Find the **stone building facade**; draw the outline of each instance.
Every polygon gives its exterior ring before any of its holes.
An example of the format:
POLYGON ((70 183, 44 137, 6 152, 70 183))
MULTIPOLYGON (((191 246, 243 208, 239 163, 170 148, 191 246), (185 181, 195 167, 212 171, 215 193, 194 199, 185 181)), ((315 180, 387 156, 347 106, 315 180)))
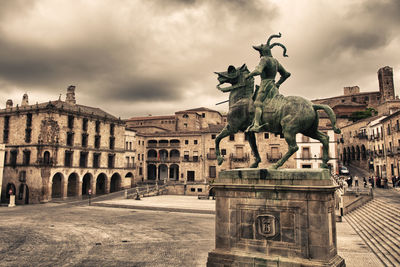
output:
MULTIPOLYGON (((222 165, 218 167, 215 151, 215 139, 226 124, 226 116, 221 114, 217 111, 206 108, 197 108, 177 112, 173 115, 165 116, 136 117, 126 120, 127 127, 137 131, 136 137, 142 139, 142 143, 138 142, 139 146, 137 149, 144 149, 137 154, 142 154, 141 159, 138 155, 138 164, 142 164, 143 181, 149 182, 164 181, 169 184, 170 193, 177 194, 197 194, 206 192, 210 183, 216 178, 218 172, 224 170, 249 167, 252 161, 251 150, 243 132, 222 139, 220 146, 221 152, 225 159, 222 165)), ((276 162, 287 152, 288 148, 283 136, 270 133, 258 133, 256 135, 259 152, 262 160, 259 166, 261 168, 267 168, 276 162)), ((308 168, 307 162, 309 158, 303 158, 304 154, 298 154, 291 157, 282 168, 292 168, 301 167, 308 168)), ((321 144, 312 139, 304 142, 299 142, 299 146, 312 147, 318 150, 312 158, 313 162, 321 162, 321 144)), ((332 165, 335 170, 337 165, 336 143, 334 133, 330 131, 332 165)), ((321 120, 322 128, 328 131, 330 121, 325 116, 321 120)), ((312 164, 311 168, 318 168, 320 164, 312 164)))
POLYGON ((313 100, 312 102, 318 104, 325 104, 330 106, 335 112, 338 117, 347 117, 356 111, 362 111, 370 107, 376 109, 380 115, 386 115, 395 110, 400 109, 400 100, 396 99, 393 78, 393 69, 388 66, 378 69, 378 79, 379 91, 371 92, 360 92, 360 88, 357 86, 344 87, 344 94, 341 96, 313 100))
POLYGON ((24 95, 21 105, 13 106, 12 101, 8 100, 5 109, 0 110, 0 139, 5 145, 4 172, 2 190, 2 201, 8 201, 8 192, 10 188, 16 193, 17 204, 46 202, 54 198, 81 197, 88 194, 90 189, 93 194, 101 194, 116 191, 122 188, 130 187, 134 169, 125 167, 125 143, 124 139, 125 125, 123 121, 97 108, 76 104, 74 85, 67 88, 67 96, 65 101, 59 100, 30 105, 28 101, 28 96, 24 95))

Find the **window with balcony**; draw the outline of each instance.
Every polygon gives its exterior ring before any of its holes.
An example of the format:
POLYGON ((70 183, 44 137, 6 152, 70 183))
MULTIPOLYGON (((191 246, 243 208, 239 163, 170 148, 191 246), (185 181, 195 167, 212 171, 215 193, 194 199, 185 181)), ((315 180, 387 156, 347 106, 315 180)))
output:
POLYGON ((88 154, 88 152, 80 152, 80 156, 79 167, 84 168, 88 167, 87 166, 88 154))
POLYGON ((98 149, 99 148, 100 148, 101 135, 100 137, 100 135, 96 135, 95 138, 94 147, 98 149))
POLYGON ((311 158, 310 149, 309 147, 303 147, 302 150, 302 158, 305 159, 309 159, 311 158))
POLYGON ((23 164, 25 165, 29 165, 30 163, 30 158, 31 152, 30 150, 26 150, 24 151, 23 152, 23 164))
POLYGON ((115 154, 109 154, 108 157, 108 168, 114 168, 115 160, 115 154))
POLYGON ((88 128, 88 119, 87 118, 83 118, 82 123, 82 130, 86 132, 88 128))
POLYGON ((184 161, 189 161, 189 151, 184 151, 184 161))
POLYGON ((198 151, 193 151, 193 161, 195 162, 199 161, 198 151))
POLYGON ((100 159, 101 153, 94 153, 93 156, 93 167, 95 168, 99 168, 100 166, 100 159))
POLYGON ((87 147, 88 145, 88 134, 84 133, 83 135, 82 133, 82 147, 87 147))
POLYGON ((9 116, 5 116, 4 119, 3 137, 3 143, 8 143, 9 141, 9 130, 10 118, 9 116))
POLYGON ((16 150, 12 150, 10 153, 10 165, 15 168, 17 163, 17 159, 18 151, 16 150))
POLYGON ((64 165, 66 167, 72 167, 73 159, 73 151, 66 150, 65 152, 64 165))
POLYGON ((195 180, 195 171, 187 171, 187 181, 192 182, 196 181, 195 180))
POLYGON ((95 129, 96 133, 100 133, 100 126, 101 122, 100 121, 96 121, 95 124, 95 129))
POLYGON ((73 129, 74 125, 74 116, 70 115, 68 115, 68 127, 69 129, 73 129))
POLYGON ((209 177, 212 178, 216 178, 216 166, 209 166, 209 177))
POLYGON ((112 151, 115 147, 115 137, 110 137, 109 140, 109 147, 112 151))
POLYGON ((31 128, 27 128, 26 130, 25 128, 25 141, 26 143, 30 143, 31 141, 31 134, 32 130, 31 128))
POLYGON ((115 129, 115 125, 114 124, 110 124, 110 135, 114 135, 115 129))
POLYGON ((28 128, 32 126, 32 114, 30 113, 27 114, 26 123, 26 127, 28 128))
POLYGON ((74 142, 74 133, 72 132, 68 132, 67 135, 67 146, 73 146, 74 142))

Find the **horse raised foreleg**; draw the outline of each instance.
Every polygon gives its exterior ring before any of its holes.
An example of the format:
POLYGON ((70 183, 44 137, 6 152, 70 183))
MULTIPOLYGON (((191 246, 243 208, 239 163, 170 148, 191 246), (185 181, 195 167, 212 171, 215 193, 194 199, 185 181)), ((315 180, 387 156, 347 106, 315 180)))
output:
POLYGON ((223 163, 224 159, 221 155, 219 145, 221 140, 227 136, 228 136, 232 133, 230 129, 229 124, 224 127, 224 128, 216 138, 215 141, 216 149, 216 153, 218 164, 219 165, 221 165, 223 163))
POLYGON ((325 134, 318 130, 316 132, 311 135, 308 136, 312 138, 318 140, 322 143, 323 149, 322 162, 323 162, 321 166, 323 168, 328 168, 329 154, 329 136, 325 134))
POLYGON ((272 166, 273 169, 276 169, 282 166, 289 158, 291 156, 298 150, 298 147, 296 141, 296 134, 294 133, 286 132, 282 133, 284 134, 285 139, 288 144, 288 151, 277 163, 272 166))
POLYGON ((252 153, 254 157, 254 161, 250 166, 250 168, 257 168, 261 160, 258 150, 257 146, 256 141, 255 133, 253 132, 245 132, 245 134, 248 138, 248 141, 250 145, 252 152, 252 153))

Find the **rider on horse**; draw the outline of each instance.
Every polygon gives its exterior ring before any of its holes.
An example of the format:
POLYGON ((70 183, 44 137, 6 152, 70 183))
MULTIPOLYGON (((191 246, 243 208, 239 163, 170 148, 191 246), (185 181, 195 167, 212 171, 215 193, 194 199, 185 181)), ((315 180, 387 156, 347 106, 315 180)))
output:
POLYGON ((279 46, 284 49, 283 54, 286 58, 286 47, 279 43, 274 43, 270 46, 270 41, 274 38, 280 38, 282 34, 274 35, 270 36, 266 44, 262 44, 259 46, 252 46, 255 50, 259 51, 260 55, 260 62, 258 66, 250 73, 246 76, 246 80, 251 77, 261 75, 261 81, 259 89, 255 93, 256 95, 254 103, 255 109, 255 113, 253 123, 248 127, 246 131, 260 132, 263 127, 267 125, 266 123, 261 125, 260 126, 263 109, 263 103, 266 98, 270 99, 274 97, 279 93, 278 89, 281 84, 289 77, 290 77, 290 73, 285 70, 278 60, 272 57, 271 50, 274 46, 279 46), (280 80, 275 84, 275 78, 277 71, 281 76, 280 80))

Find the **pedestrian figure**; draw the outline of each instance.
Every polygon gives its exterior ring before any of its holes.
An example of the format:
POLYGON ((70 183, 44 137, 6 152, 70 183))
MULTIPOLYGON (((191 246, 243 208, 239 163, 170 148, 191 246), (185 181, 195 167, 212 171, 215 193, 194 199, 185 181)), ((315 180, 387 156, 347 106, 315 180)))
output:
POLYGON ((367 181, 365 175, 363 178, 364 188, 367 187, 367 181))
POLYGON ((376 179, 376 184, 377 188, 381 188, 381 179, 382 178, 378 177, 376 179))
POLYGON ((396 178, 393 174, 392 179, 392 185, 394 189, 396 186, 396 178))
POLYGON ((375 185, 374 177, 370 177, 369 180, 372 187, 373 189, 375 185))
POLYGON ((353 178, 350 174, 349 181, 349 187, 352 187, 353 179, 353 178))
POLYGON ((359 185, 359 178, 357 175, 355 176, 354 177, 355 186, 358 187, 359 185))
POLYGON ((386 176, 383 181, 384 181, 384 189, 388 189, 388 180, 386 176))

